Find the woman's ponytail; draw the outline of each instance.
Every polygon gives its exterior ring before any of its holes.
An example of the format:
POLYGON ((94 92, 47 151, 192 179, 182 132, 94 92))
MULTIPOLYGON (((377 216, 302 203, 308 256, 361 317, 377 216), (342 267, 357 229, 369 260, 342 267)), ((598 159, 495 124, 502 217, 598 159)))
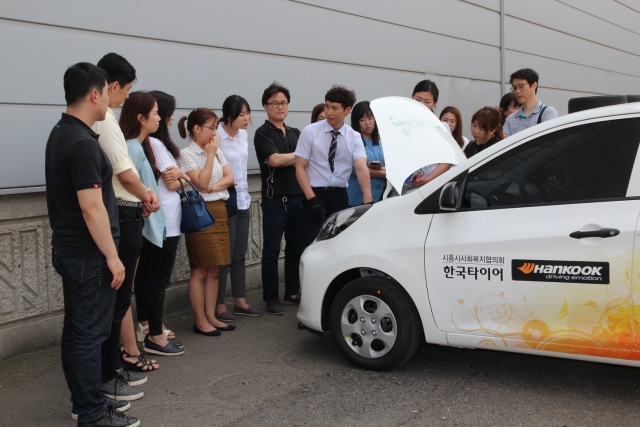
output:
POLYGON ((184 116, 180 118, 180 119, 177 126, 178 126, 178 130, 181 137, 181 138, 186 139, 187 135, 187 133, 185 125, 185 121, 187 121, 187 116, 184 116))

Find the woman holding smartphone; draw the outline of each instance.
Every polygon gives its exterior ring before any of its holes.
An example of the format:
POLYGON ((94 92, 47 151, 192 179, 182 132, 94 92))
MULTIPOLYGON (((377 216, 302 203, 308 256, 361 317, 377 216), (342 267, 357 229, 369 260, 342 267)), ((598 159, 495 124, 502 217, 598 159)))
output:
MULTIPOLYGON (((386 185, 386 173, 384 157, 378 129, 369 101, 361 101, 354 106, 351 113, 351 125, 354 130, 360 133, 364 144, 367 156, 367 164, 369 168, 369 173, 371 177, 371 189, 374 203, 380 201, 386 185)), ((363 204, 363 195, 358 182, 354 167, 352 167, 352 172, 349 178, 347 190, 350 206, 358 206, 363 204)))

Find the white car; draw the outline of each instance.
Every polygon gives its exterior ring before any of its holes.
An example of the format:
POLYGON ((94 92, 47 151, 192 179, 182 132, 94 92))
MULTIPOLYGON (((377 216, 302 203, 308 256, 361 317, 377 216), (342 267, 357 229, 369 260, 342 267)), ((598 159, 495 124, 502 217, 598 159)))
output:
POLYGON ((442 162, 456 164, 448 172, 412 193, 337 213, 326 220, 315 242, 306 249, 301 260, 302 299, 297 318, 311 331, 331 331, 335 345, 346 359, 359 367, 378 370, 396 367, 413 357, 423 335, 429 344, 488 349, 636 366, 640 366, 640 236, 640 162, 637 155, 640 142, 640 102, 573 113, 526 129, 467 160, 430 111, 413 101, 394 97, 372 101, 385 153, 388 181, 395 188, 401 188, 404 179, 421 166, 442 162))

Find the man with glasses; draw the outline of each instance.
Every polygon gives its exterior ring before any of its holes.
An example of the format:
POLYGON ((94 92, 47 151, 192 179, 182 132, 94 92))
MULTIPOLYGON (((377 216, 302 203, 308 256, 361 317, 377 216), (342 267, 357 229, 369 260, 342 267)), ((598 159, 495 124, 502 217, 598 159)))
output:
POLYGON ((521 105, 520 109, 510 115, 506 120, 503 129, 505 136, 511 136, 523 130, 545 121, 558 117, 558 114, 555 108, 545 105, 536 98, 539 76, 533 69, 525 68, 512 73, 509 81, 512 86, 511 89, 517 100, 521 105))
POLYGON ((300 133, 298 129, 287 126, 284 122, 288 114, 288 107, 290 100, 290 91, 274 81, 263 93, 262 103, 267 115, 265 123, 256 130, 254 140, 257 157, 261 168, 263 229, 262 272, 263 298, 268 313, 276 315, 284 314, 279 297, 279 283, 278 262, 283 234, 285 238, 285 288, 284 303, 299 304, 300 296, 299 261, 304 250, 314 238, 312 224, 302 205, 304 196, 296 178, 294 154, 300 133))

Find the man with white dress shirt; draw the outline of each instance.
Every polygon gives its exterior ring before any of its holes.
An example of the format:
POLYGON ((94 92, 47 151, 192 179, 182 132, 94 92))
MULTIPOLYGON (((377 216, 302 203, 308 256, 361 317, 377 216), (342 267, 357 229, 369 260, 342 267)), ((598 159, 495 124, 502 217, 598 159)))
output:
POLYGON ((344 87, 335 85, 325 94, 325 120, 310 125, 304 128, 299 138, 295 153, 296 177, 305 197, 307 206, 318 228, 327 216, 349 207, 346 189, 353 165, 355 167, 356 175, 364 197, 364 204, 372 203, 370 179, 365 148, 360 135, 345 123, 345 118, 349 115, 356 100, 355 93, 344 87))

